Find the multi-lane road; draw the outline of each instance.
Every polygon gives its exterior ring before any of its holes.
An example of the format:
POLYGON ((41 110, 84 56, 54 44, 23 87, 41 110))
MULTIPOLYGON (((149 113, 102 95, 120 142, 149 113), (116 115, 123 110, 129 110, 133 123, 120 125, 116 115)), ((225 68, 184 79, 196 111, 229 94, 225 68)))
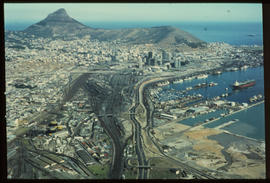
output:
POLYGON ((139 173, 138 178, 141 179, 147 179, 148 177, 148 164, 147 160, 145 156, 144 150, 142 146, 141 133, 141 126, 139 122, 137 121, 136 116, 136 109, 139 105, 140 104, 139 97, 139 87, 138 85, 135 89, 135 104, 130 110, 130 118, 132 121, 134 125, 134 134, 135 148, 138 159, 139 167, 139 173))
MULTIPOLYGON (((147 118, 146 128, 143 130, 146 130, 147 133, 146 134, 148 135, 152 142, 157 148, 162 155, 172 160, 177 164, 183 169, 192 174, 196 177, 199 178, 216 179, 216 178, 201 171, 184 163, 183 163, 175 158, 172 157, 166 154, 160 146, 161 145, 158 145, 150 133, 150 127, 152 127, 153 121, 153 106, 150 105, 148 100, 143 100, 143 93, 144 95, 143 88, 141 94, 138 89, 138 94, 136 91, 137 96, 136 101, 145 101, 140 103, 142 104, 140 105, 144 105, 147 111, 146 113, 147 115, 146 120, 147 118), (141 100, 138 99, 141 98, 141 100)), ((145 85, 142 87, 146 87, 150 85, 152 83, 149 83, 145 85)))
MULTIPOLYGON (((134 95, 135 99, 132 106, 129 110, 130 119, 134 125, 133 132, 134 136, 133 137, 135 149, 137 155, 138 165, 138 179, 148 179, 149 171, 149 161, 146 156, 144 151, 142 130, 145 130, 152 141, 152 142, 158 149, 161 155, 175 161, 179 166, 198 177, 202 177, 211 179, 215 178, 204 173, 198 170, 183 163, 176 159, 165 154, 159 145, 153 139, 149 131, 149 127, 152 127, 152 123, 153 119, 152 115, 153 113, 153 109, 150 105, 146 105, 147 101, 143 95, 143 88, 148 86, 151 83, 150 78, 145 78, 142 82, 136 84, 134 89, 132 86, 137 82, 132 82, 134 79, 132 75, 128 75, 124 79, 120 73, 113 75, 109 82, 110 86, 112 87, 112 91, 108 92, 105 90, 97 91, 99 96, 101 100, 95 102, 101 101, 96 109, 98 109, 98 116, 102 126, 108 135, 111 139, 112 143, 112 158, 111 167, 110 171, 109 178, 116 179, 121 179, 123 170, 124 161, 124 157, 123 153, 124 145, 121 133, 119 129, 118 125, 117 113, 121 113, 121 108, 123 97, 123 89, 128 86, 133 88, 134 95), (144 127, 140 126, 145 123, 142 121, 139 122, 136 118, 136 112, 137 107, 143 107, 146 111, 146 126, 144 127)), ((72 97, 72 91, 66 92, 65 101, 72 97)), ((92 89, 95 88, 95 85, 91 85, 92 89)), ((82 83, 81 79, 84 77, 80 77, 80 83, 82 83)), ((86 176, 90 173, 87 171, 86 176)), ((31 160, 27 163, 31 164, 31 160)))

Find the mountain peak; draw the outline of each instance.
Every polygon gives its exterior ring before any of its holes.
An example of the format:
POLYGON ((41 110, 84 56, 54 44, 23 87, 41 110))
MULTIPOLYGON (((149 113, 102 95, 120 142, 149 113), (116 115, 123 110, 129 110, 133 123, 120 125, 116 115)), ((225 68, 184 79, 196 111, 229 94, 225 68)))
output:
POLYGON ((63 8, 61 8, 59 9, 53 13, 57 14, 67 14, 65 9, 63 8))
POLYGON ((44 20, 51 21, 64 21, 71 20, 71 16, 70 18, 69 16, 64 8, 61 8, 56 11, 48 15, 46 19, 44 20))
POLYGON ((56 11, 50 14, 43 20, 37 23, 30 26, 24 30, 25 32, 36 35, 46 37, 62 36, 66 36, 72 34, 77 34, 83 29, 85 30, 90 28, 77 21, 69 16, 64 8, 61 8, 56 11))
POLYGON ((158 26, 150 28, 138 28, 128 29, 110 30, 94 29, 90 27, 86 26, 74 19, 70 17, 67 13, 65 9, 62 8, 50 14, 43 20, 26 28, 24 31, 29 34, 44 37, 64 38, 79 37, 83 37, 86 35, 90 35, 92 39, 96 39, 102 41, 111 41, 121 39, 125 42, 132 44, 137 44, 156 43, 162 45, 175 45, 183 43, 191 47, 196 47, 200 46, 205 43, 188 33, 177 28, 169 26, 158 26))
POLYGON ((49 16, 68 16, 68 15, 65 9, 63 8, 61 8, 56 11, 48 15, 49 16))

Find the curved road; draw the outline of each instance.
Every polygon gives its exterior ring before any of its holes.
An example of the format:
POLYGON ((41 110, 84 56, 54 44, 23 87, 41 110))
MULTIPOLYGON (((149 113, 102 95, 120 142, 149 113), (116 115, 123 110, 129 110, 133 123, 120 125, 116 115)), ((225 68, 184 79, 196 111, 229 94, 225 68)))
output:
MULTIPOLYGON (((146 159, 142 145, 141 136, 141 126, 139 122, 137 121, 135 117, 136 109, 138 107, 139 103, 139 87, 137 86, 135 90, 136 90, 135 95, 135 106, 133 106, 130 110, 130 118, 133 122, 135 127, 134 129, 135 131, 134 136, 135 134, 135 147, 136 153, 138 158, 139 166, 147 166, 148 164, 148 163, 146 159)), ((139 173, 138 178, 141 179, 147 179, 148 171, 148 169, 146 168, 139 168, 139 173)))
MULTIPOLYGON (((191 173, 192 173, 200 178, 216 179, 216 178, 210 175, 208 175, 201 171, 186 164, 185 164, 178 160, 164 153, 164 152, 156 142, 155 142, 150 134, 149 130, 153 123, 153 110, 152 112, 150 108, 148 103, 148 105, 146 105, 145 104, 146 102, 145 100, 141 100, 145 102, 141 105, 145 105, 145 106, 145 108, 147 111, 147 124, 145 129, 148 135, 152 142, 158 149, 162 155, 174 161, 186 170, 191 173)), ((139 93, 140 97, 143 97, 143 90, 142 88, 142 93, 139 93)), ((147 87, 152 83, 149 83, 142 87, 147 87)))

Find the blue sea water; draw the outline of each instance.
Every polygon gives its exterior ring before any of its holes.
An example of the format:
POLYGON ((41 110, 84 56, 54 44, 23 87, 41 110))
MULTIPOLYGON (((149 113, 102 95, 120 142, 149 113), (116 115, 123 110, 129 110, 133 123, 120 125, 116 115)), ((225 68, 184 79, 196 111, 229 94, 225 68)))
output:
POLYGON ((188 32, 202 40, 208 42, 224 42, 233 45, 263 45, 263 34, 262 23, 256 22, 85 22, 85 24, 91 27, 105 28, 110 29, 127 28, 131 28, 144 27, 144 28, 156 26, 166 26, 168 25, 176 27, 188 32), (252 34, 255 36, 248 36, 252 34))
MULTIPOLYGON (((144 28, 156 26, 163 26, 168 25, 176 27, 188 32, 202 40, 208 42, 224 42, 233 45, 263 45, 262 23, 254 22, 245 23, 243 22, 82 22, 86 25, 95 28, 115 29, 124 28, 144 28), (252 34, 253 36, 248 36, 252 34)), ((170 85, 166 87, 169 89, 173 89, 178 90, 204 82, 209 82, 213 81, 219 84, 211 88, 204 88, 196 90, 195 93, 203 95, 205 97, 211 98, 218 95, 225 93, 225 88, 230 89, 227 91, 231 95, 225 99, 242 103, 243 102, 247 102, 250 97, 260 94, 264 95, 264 86, 263 67, 258 67, 256 68, 250 68, 245 71, 227 72, 223 73, 222 75, 210 76, 206 79, 202 80, 195 80, 176 85, 170 85), (234 91, 229 87, 235 80, 242 81, 248 80, 249 79, 256 79, 256 85, 241 91, 234 91)), ((232 125, 227 126, 226 129, 233 132, 255 138, 264 139, 264 104, 252 108, 246 112, 241 112, 235 118, 240 119, 240 121, 232 125), (256 115, 260 115, 257 119, 253 119, 256 115)), ((37 22, 27 22, 11 23, 5 22, 5 30, 22 30, 37 22)), ((182 123, 193 125, 199 121, 195 121, 191 122, 187 120, 182 123)), ((206 116, 200 116, 195 120, 205 120, 206 116)), ((223 123, 226 121, 217 121, 217 123, 223 123)), ((190 94, 195 91, 191 91, 187 94, 190 94)), ((216 114, 207 114, 211 116, 216 114)))
POLYGON ((201 88, 189 91, 182 96, 197 94, 201 94, 205 98, 212 98, 227 93, 230 95, 224 99, 229 101, 233 101, 241 103, 247 103, 250 97, 260 94, 264 95, 264 69, 261 65, 261 67, 251 68, 244 70, 225 72, 220 75, 209 75, 208 78, 202 79, 195 79, 191 80, 178 84, 171 84, 163 87, 164 90, 159 93, 160 99, 162 101, 168 100, 172 100, 178 98, 179 96, 178 94, 174 94, 173 90, 177 91, 180 90, 184 90, 188 87, 192 87, 200 83, 206 82, 207 83, 213 82, 219 84, 216 86, 204 88, 201 88), (256 84, 252 87, 246 88, 243 90, 233 90, 231 86, 235 81, 243 81, 250 80, 252 79, 256 80, 256 84), (226 91, 226 87, 228 90, 226 91))
POLYGON ((233 133, 261 140, 265 140, 265 108, 264 110, 265 103, 261 103, 261 104, 255 106, 244 110, 240 112, 220 119, 212 123, 205 125, 204 126, 208 128, 212 128, 222 124, 230 121, 234 119, 240 120, 236 122, 221 129, 227 130, 233 133))
POLYGON ((219 116, 221 114, 226 112, 226 110, 216 110, 216 111, 205 114, 204 114, 197 116, 195 117, 197 118, 190 118, 182 120, 180 123, 183 124, 187 125, 192 126, 201 122, 203 122, 207 119, 211 119, 210 118, 219 116))
MULTIPOLYGON (((160 94, 161 98, 171 95, 171 99, 179 98, 179 95, 173 95, 174 92, 185 89, 186 87, 193 86, 199 83, 212 81, 218 83, 218 85, 213 87, 203 88, 189 91, 186 95, 201 94, 205 98, 212 98, 219 95, 223 93, 229 93, 230 95, 224 99, 229 101, 233 101, 241 103, 248 102, 249 98, 255 95, 261 94, 264 96, 264 67, 257 67, 255 68, 249 68, 246 70, 242 70, 231 72, 225 72, 220 75, 211 75, 205 79, 195 79, 191 81, 185 81, 180 84, 171 84, 167 86, 163 87, 164 89, 160 94), (235 80, 242 81, 248 80, 252 79, 256 80, 256 84, 252 87, 246 88, 242 90, 232 90, 231 85, 235 80), (225 88, 229 88, 226 92, 225 88)), ((264 139, 265 135, 264 133, 265 119, 264 103, 263 103, 253 107, 245 110, 227 117, 221 118, 221 119, 209 124, 206 124, 205 127, 212 128, 232 120, 235 119, 239 119, 239 121, 224 128, 229 131, 237 134, 246 136, 257 139, 264 139)), ((226 111, 216 111, 211 113, 200 115, 195 118, 189 118, 181 121, 178 123, 189 125, 193 125, 215 116, 216 118, 220 114, 226 111)))
POLYGON ((25 29, 31 25, 36 23, 38 22, 5 22, 4 26, 5 30, 14 31, 21 31, 25 29))
MULTIPOLYGON (((167 26, 167 25, 176 27, 188 32, 202 40, 208 42, 224 42, 233 45, 263 45, 263 34, 262 23, 256 22, 81 22, 86 25, 95 28, 113 29, 126 28, 146 28, 156 26, 167 26), (254 36, 248 36, 252 34, 254 36)), ((11 23, 7 22, 5 24, 5 30, 22 30, 33 24, 37 22, 15 22, 11 23)))

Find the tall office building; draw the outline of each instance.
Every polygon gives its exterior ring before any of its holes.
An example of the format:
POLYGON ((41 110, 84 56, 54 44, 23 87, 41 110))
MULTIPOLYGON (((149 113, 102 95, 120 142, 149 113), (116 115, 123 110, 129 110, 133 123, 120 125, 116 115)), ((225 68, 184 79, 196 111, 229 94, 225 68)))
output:
POLYGON ((153 58, 153 52, 148 52, 148 55, 146 59, 146 65, 151 65, 151 61, 153 58))
POLYGON ((170 62, 171 61, 171 57, 172 57, 171 53, 167 52, 163 50, 162 51, 162 64, 167 63, 165 62, 170 62))
POLYGON ((148 59, 151 59, 153 56, 153 52, 148 52, 148 59))
POLYGON ((156 64, 156 62, 155 58, 152 58, 150 61, 150 65, 153 66, 157 65, 156 64))

